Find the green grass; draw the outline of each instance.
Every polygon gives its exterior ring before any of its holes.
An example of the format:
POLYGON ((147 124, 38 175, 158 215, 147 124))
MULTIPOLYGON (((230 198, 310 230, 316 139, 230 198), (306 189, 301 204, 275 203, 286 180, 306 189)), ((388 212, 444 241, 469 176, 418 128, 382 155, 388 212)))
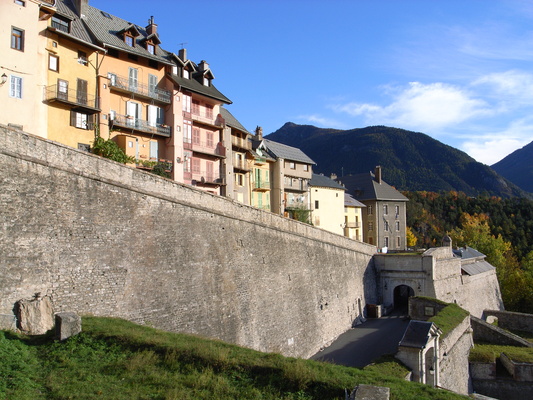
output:
POLYGON ((452 303, 449 304, 441 310, 434 316, 427 321, 429 321, 434 323, 441 329, 442 333, 441 338, 443 338, 451 331, 461 323, 461 322, 470 314, 456 304, 452 303))
POLYGON ((533 363, 533 348, 494 345, 488 344, 477 344, 470 352, 469 361, 478 362, 494 362, 500 357, 501 353, 505 353, 510 359, 516 362, 522 362, 533 363))
POLYGON ((357 383, 391 387, 391 399, 462 399, 466 397, 399 379, 406 370, 393 360, 383 360, 365 370, 259 352, 193 336, 164 332, 118 319, 83 317, 83 333, 60 343, 48 337, 29 338, 6 332, 0 332, 0 397, 12 400, 67 399, 138 399, 185 400, 207 399, 227 400, 242 399, 323 400, 344 399, 344 388, 351 390, 357 383))

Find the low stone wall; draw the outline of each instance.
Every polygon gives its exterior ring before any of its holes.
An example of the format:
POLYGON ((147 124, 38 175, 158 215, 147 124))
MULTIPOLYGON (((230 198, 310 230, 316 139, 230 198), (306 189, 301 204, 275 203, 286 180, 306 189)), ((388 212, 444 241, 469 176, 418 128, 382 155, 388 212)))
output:
POLYGON ((498 326, 504 329, 521 331, 533 333, 533 314, 529 314, 513 312, 497 310, 485 310, 484 313, 485 318, 491 316, 498 318, 498 326))
POLYGON ((39 293, 52 299, 54 311, 120 317, 166 330, 190 333, 219 339, 259 350, 293 356, 308 357, 349 329, 367 303, 377 304, 376 276, 372 259, 376 247, 358 242, 230 200, 46 140, 0 127, 0 219, 0 272, 0 321, 10 321, 15 301, 32 298, 39 293))
POLYGON ((525 347, 533 347, 533 343, 530 342, 500 328, 492 325, 478 318, 471 316, 471 323, 474 335, 473 336, 475 341, 485 342, 494 344, 503 345, 525 347))
POLYGON ((512 375, 514 380, 521 382, 528 382, 533 383, 533 364, 529 363, 522 363, 514 361, 508 357, 504 352, 500 356, 500 360, 509 373, 512 375))
POLYGON ((533 385, 529 382, 518 382, 511 380, 498 379, 496 380, 485 380, 473 379, 473 390, 477 393, 496 399, 505 400, 518 400, 533 399, 533 385))

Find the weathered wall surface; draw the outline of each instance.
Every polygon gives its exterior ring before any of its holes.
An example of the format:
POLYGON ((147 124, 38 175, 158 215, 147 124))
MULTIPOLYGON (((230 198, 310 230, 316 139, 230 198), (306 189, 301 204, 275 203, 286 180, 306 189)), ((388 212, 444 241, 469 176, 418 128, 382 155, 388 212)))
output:
POLYGON ((491 309, 489 310, 485 310, 484 315, 485 317, 492 316, 498 318, 498 326, 504 329, 521 331, 533 333, 533 314, 529 314, 513 312, 496 310, 491 309))
POLYGON ((359 314, 358 303, 376 303, 376 278, 372 261, 373 247, 182 185, 69 148, 0 127, 0 244, 0 321, 12 321, 13 305, 18 300, 31 298, 38 292, 52 299, 55 312, 66 311, 119 317, 169 330, 193 333, 216 338, 261 350, 281 352, 286 355, 307 357, 348 329, 359 314))
POLYGON ((533 343, 530 342, 501 328, 497 326, 494 326, 478 318, 471 316, 471 323, 473 331, 474 339, 477 342, 482 342, 500 345, 523 347, 533 347, 533 343))

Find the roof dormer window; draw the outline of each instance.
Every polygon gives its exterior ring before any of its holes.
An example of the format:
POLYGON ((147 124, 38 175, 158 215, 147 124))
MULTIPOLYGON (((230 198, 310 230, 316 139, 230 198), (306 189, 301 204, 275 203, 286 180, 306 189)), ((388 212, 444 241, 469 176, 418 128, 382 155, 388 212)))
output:
POLYGON ((126 34, 124 38, 125 43, 129 46, 132 47, 134 47, 134 38, 131 36, 126 34))
POLYGON ((151 43, 147 43, 146 46, 147 51, 151 54, 154 55, 155 55, 155 45, 151 43))
POLYGON ((203 81, 204 86, 210 86, 210 82, 209 78, 208 78, 204 76, 203 81))
POLYGON ((190 74, 188 70, 184 68, 183 71, 183 78, 188 79, 190 79, 190 74))
POLYGON ((52 28, 54 28, 63 32, 68 33, 70 32, 70 21, 66 19, 60 17, 56 15, 54 15, 51 20, 51 24, 52 28))

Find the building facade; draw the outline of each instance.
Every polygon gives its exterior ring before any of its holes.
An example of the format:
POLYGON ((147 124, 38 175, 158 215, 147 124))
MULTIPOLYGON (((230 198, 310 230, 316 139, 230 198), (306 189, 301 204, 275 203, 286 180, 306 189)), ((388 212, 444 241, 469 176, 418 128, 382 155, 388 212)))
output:
POLYGON ((363 231, 363 238, 364 242, 377 246, 379 251, 386 252, 390 250, 399 251, 406 249, 406 203, 408 199, 382 179, 382 174, 381 167, 377 166, 374 173, 369 173, 345 176, 341 178, 341 182, 347 187, 347 193, 351 195, 357 200, 364 204, 366 208, 362 215, 364 228, 363 231))
POLYGON ((344 235, 344 225, 345 221, 344 206, 345 201, 344 196, 345 188, 333 180, 326 176, 312 173, 312 178, 309 183, 309 193, 312 212, 311 221, 314 226, 321 228, 340 235, 344 235))
POLYGON ((363 241, 363 229, 364 229, 362 221, 363 221, 362 215, 363 211, 366 207, 364 204, 356 200, 348 193, 344 193, 344 236, 348 237, 354 240, 363 241))

